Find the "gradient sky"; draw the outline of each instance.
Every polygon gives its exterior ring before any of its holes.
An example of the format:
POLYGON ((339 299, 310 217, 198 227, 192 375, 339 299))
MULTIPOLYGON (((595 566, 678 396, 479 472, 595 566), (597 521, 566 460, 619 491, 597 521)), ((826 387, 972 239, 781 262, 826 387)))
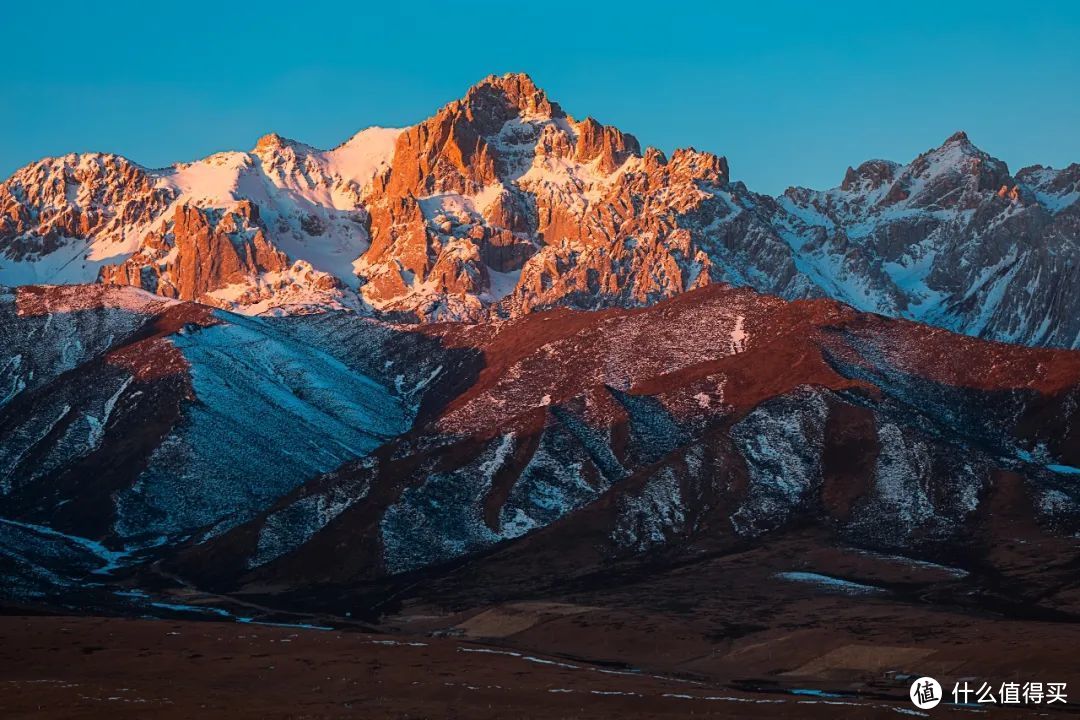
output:
POLYGON ((689 145, 728 156, 733 176, 761 192, 778 193, 789 185, 837 186, 847 165, 875 157, 906 161, 960 129, 1015 170, 1034 162, 1056 166, 1080 161, 1080 2, 963 2, 701 3, 442 3, 280 2, 71 3, 64 1, 9 3, 0 26, 5 69, 0 93, 0 177, 41 156, 91 150, 119 152, 144 165, 161 166, 227 149, 250 149, 259 135, 272 131, 322 147, 332 147, 366 125, 398 126, 417 123, 486 74, 525 71, 574 117, 593 116, 666 151, 689 145))

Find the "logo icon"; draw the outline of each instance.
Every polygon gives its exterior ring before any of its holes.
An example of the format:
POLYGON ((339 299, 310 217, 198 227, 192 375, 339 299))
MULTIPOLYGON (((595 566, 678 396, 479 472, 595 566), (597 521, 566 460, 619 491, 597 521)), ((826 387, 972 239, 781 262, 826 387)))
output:
POLYGON ((913 704, 920 709, 930 709, 935 707, 942 701, 942 689, 940 684, 934 679, 930 677, 921 677, 913 682, 910 689, 910 697, 913 704))

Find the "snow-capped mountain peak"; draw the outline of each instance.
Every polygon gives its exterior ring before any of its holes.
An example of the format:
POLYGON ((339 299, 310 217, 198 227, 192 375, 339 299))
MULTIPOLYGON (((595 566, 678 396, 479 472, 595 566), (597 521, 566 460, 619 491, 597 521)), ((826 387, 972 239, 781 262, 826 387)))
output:
MULTIPOLYGON (((221 152, 199 160, 152 171, 115 155, 90 153, 46 159, 25 167, 0 186, 0 204, 6 209, 0 227, 0 282, 7 284, 92 282, 96 280, 131 283, 168 296, 179 288, 202 287, 203 295, 178 297, 259 312, 277 306, 264 290, 274 286, 284 305, 295 306, 297 298, 359 308, 360 300, 347 288, 359 285, 351 265, 368 248, 367 217, 361 198, 366 186, 389 161, 399 130, 373 128, 361 132, 327 152, 271 133, 260 138, 252 152, 221 152), (244 279, 203 268, 209 282, 181 282, 165 269, 186 242, 177 236, 176 220, 190 208, 200 208, 232 218, 238 211, 261 229, 263 238, 278 252, 311 271, 270 279, 252 265, 244 279), (259 298, 247 307, 225 298, 259 298), (315 278, 313 287, 302 287, 308 277, 315 278)), ((217 267, 209 257, 199 261, 217 267)))

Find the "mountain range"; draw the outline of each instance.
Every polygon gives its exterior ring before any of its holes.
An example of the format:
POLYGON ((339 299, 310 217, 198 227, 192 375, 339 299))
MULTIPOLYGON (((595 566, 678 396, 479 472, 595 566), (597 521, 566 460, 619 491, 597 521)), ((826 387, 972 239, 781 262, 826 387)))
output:
POLYGON ((330 152, 270 134, 248 152, 229 152, 155 171, 108 154, 69 155, 28 164, 0 186, 0 285, 101 283, 131 285, 165 297, 195 301, 252 315, 344 309, 407 321, 466 320, 513 317, 548 307, 637 307, 709 284, 727 283, 790 299, 830 297, 865 311, 912 319, 971 335, 1010 342, 1058 347, 1080 347, 1080 316, 1073 291, 1080 281, 1080 164, 1060 170, 1036 166, 1011 174, 1005 163, 976 148, 962 131, 905 165, 875 159, 847 171, 840 186, 823 192, 793 187, 778 198, 763 196, 730 179, 727 160, 703 151, 642 149, 634 136, 586 117, 576 121, 523 74, 488 77, 430 118, 408 129, 366 129, 330 152))
MULTIPOLYGON (((1010 170, 958 133, 905 166, 877 159, 848 170, 839 188, 764 196, 731 179, 725 158, 687 148, 667 156, 616 128, 570 117, 523 74, 486 78, 425 122, 400 130, 368 128, 329 152, 268 134, 253 148, 153 171, 113 154, 70 155, 27 165, 0 186, 0 611, 117 616, 185 620, 389 633, 384 646, 492 655, 490 691, 522 680, 502 659, 628 677, 639 685, 685 683, 656 702, 722 703, 738 717, 755 702, 771 717, 790 717, 788 703, 854 705, 852 712, 904 712, 909 678, 1013 677, 1018 656, 1035 678, 1074 668, 1080 557, 1080 278, 1080 166, 1010 170)), ((423 665, 406 655, 385 661, 413 688, 423 665)))

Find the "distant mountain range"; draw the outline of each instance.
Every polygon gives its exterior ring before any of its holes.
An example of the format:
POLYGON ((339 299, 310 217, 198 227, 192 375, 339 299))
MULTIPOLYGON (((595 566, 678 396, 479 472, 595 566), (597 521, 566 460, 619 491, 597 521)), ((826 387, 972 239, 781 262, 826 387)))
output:
POLYGON ((156 294, 252 314, 347 309, 405 321, 466 320, 515 316, 554 306, 583 308, 643 306, 707 284, 727 283, 790 299, 831 296, 858 309, 917 320, 974 336, 1032 345, 1080 348, 1080 164, 1059 170, 1035 166, 1011 175, 1005 164, 976 148, 962 132, 905 165, 875 159, 847 171, 840 186, 823 192, 793 187, 777 198, 760 195, 730 179, 726 159, 688 148, 667 156, 614 127, 569 116, 525 75, 489 76, 427 120, 403 130, 368 128, 329 152, 269 134, 250 152, 222 152, 199 161, 154 171, 112 154, 67 155, 27 165, 0 186, 0 285, 102 283, 132 285, 156 294))

